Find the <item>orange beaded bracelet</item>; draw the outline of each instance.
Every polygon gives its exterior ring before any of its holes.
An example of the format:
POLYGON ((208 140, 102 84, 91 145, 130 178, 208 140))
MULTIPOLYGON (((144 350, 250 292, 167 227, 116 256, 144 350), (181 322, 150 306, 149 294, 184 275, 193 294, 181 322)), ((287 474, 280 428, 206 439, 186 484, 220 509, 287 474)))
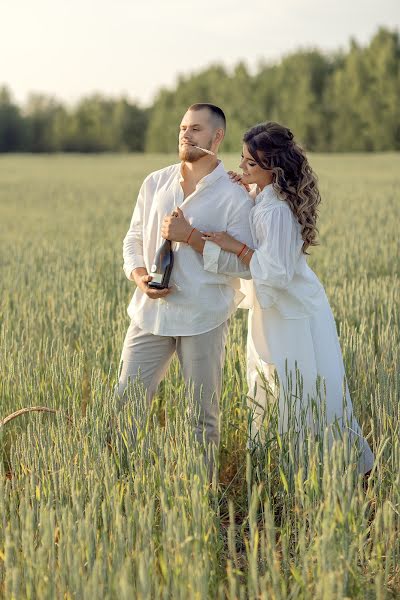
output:
POLYGON ((192 228, 192 229, 186 241, 186 243, 189 243, 190 238, 192 234, 195 229, 196 228, 192 228))
POLYGON ((240 256, 245 248, 246 248, 246 244, 243 244, 243 245, 240 251, 237 255, 237 257, 241 257, 240 256))

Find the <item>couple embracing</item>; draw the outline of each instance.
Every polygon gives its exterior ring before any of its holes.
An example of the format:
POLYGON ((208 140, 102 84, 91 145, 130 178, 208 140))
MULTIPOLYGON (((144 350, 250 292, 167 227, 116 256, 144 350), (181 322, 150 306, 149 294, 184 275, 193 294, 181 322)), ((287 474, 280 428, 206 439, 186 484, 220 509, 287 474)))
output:
MULTIPOLYGON (((144 387, 149 405, 176 351, 185 381, 192 388, 197 417, 192 424, 199 442, 217 451, 219 446, 219 404, 229 318, 239 306, 249 309, 247 348, 247 379, 249 404, 254 407, 248 445, 262 437, 263 419, 270 402, 277 402, 280 431, 284 432, 297 421, 288 419, 287 400, 292 395, 294 416, 317 397, 318 382, 323 382, 327 424, 337 423, 360 448, 358 470, 363 475, 372 469, 373 455, 353 414, 348 389, 343 390, 344 368, 334 319, 322 285, 306 261, 307 249, 316 244, 317 209, 320 199, 316 178, 303 151, 288 128, 272 122, 256 125, 244 134, 241 163, 242 174, 227 173, 216 155, 225 133, 226 123, 223 111, 213 104, 194 104, 188 108, 179 126, 179 163, 151 173, 142 184, 123 245, 125 275, 137 285, 128 309, 131 320, 122 349, 117 396, 126 402, 128 385, 139 378, 144 387), (151 266, 163 238, 172 241, 174 264, 168 289, 149 288, 151 266), (287 386, 300 378, 301 397, 287 386)), ((213 468, 211 453, 206 451, 210 475, 213 468)), ((312 416, 309 410, 308 425, 312 427, 312 416)))

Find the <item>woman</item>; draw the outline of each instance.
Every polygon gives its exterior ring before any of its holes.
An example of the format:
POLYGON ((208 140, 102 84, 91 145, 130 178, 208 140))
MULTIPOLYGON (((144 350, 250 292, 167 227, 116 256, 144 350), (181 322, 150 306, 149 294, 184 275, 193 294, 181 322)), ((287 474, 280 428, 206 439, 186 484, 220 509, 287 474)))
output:
POLYGON ((231 174, 234 179, 248 188, 254 183, 253 197, 255 204, 250 214, 250 223, 256 249, 249 248, 225 232, 204 233, 203 237, 219 245, 223 250, 235 253, 251 269, 252 281, 244 283, 246 298, 240 307, 249 308, 247 355, 247 373, 250 403, 256 407, 251 434, 253 440, 260 433, 265 411, 269 406, 268 393, 278 398, 280 432, 296 427, 300 430, 303 420, 314 430, 324 402, 327 424, 337 423, 342 431, 346 429, 352 444, 357 440, 360 448, 359 473, 368 473, 372 467, 373 455, 352 412, 351 399, 346 385, 345 402, 343 402, 344 367, 334 319, 323 287, 306 262, 307 249, 317 244, 316 233, 317 208, 321 201, 316 178, 301 147, 296 143, 290 130, 274 122, 268 122, 251 128, 245 135, 241 163, 242 175, 231 174))

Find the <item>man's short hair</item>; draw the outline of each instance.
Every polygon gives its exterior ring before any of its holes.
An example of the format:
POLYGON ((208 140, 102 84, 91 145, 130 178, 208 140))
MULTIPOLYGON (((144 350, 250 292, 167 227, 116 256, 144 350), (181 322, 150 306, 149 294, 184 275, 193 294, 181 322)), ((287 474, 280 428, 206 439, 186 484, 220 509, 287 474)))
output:
POLYGON ((215 128, 222 128, 226 132, 226 118, 224 113, 222 109, 215 105, 210 103, 195 103, 187 109, 195 111, 204 109, 208 109, 215 124, 215 128))

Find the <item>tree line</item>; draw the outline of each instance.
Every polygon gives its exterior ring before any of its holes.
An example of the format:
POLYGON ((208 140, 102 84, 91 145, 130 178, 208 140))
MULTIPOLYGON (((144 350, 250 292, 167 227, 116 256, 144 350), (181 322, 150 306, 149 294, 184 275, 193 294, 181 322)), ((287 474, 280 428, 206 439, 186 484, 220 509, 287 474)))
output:
POLYGON ((365 47, 352 40, 347 52, 325 53, 317 49, 297 51, 286 56, 278 62, 261 64, 255 74, 250 74, 245 64, 240 62, 231 72, 222 65, 213 65, 195 74, 179 77, 175 89, 161 89, 150 107, 143 108, 125 98, 109 99, 98 94, 84 98, 71 108, 48 96, 36 94, 30 96, 25 106, 21 107, 14 102, 10 91, 5 87, 0 88, 0 152, 87 152, 124 151, 176 152, 178 124, 187 106, 195 102, 211 102, 222 107, 226 113, 228 126, 223 147, 224 151, 237 151, 245 130, 257 123, 268 120, 275 120, 291 128, 300 142, 310 151, 377 151, 400 150, 400 40, 398 32, 380 28, 365 47))

